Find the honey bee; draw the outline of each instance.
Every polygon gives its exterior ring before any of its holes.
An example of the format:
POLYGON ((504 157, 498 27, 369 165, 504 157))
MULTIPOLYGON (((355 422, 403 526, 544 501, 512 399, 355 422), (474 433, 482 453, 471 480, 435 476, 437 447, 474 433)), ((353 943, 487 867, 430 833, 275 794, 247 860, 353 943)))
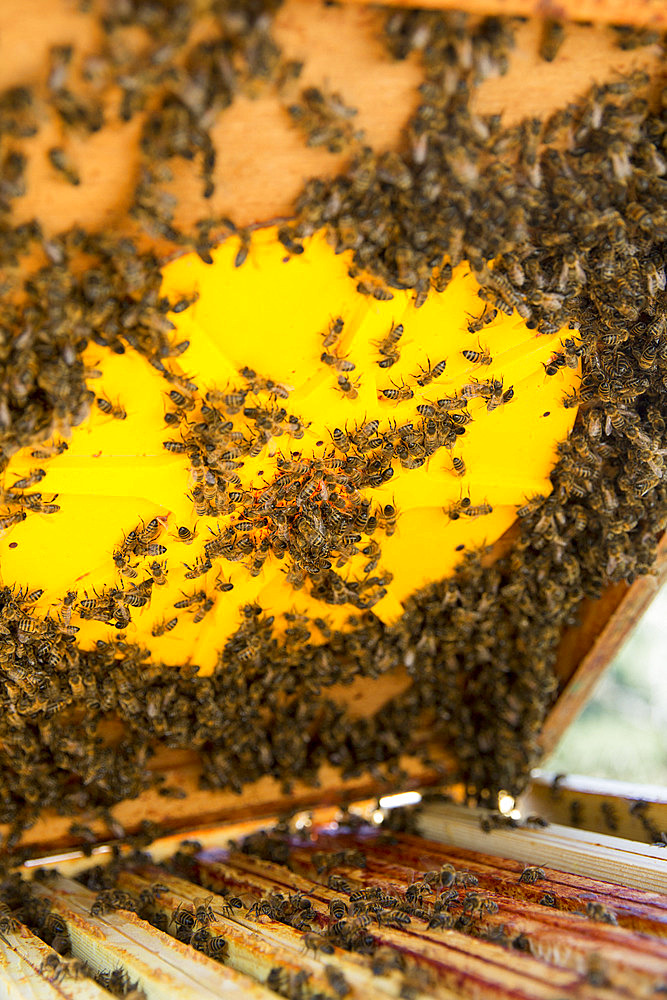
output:
POLYGON ((493 359, 488 349, 480 346, 480 350, 463 350, 461 353, 465 359, 474 364, 482 365, 486 366, 492 363, 493 359))
MULTIPOLYGON (((227 392, 221 395, 220 401, 225 411, 228 415, 232 416, 240 412, 244 405, 247 394, 247 390, 236 390, 231 392, 227 392)), ((207 401, 212 394, 206 393, 207 401)))
POLYGON ((340 920, 344 918, 348 915, 348 907, 344 900, 340 898, 334 898, 329 903, 329 912, 334 920, 340 920))
POLYGON ((232 590, 234 586, 229 580, 225 580, 221 573, 218 573, 217 577, 215 582, 214 589, 221 592, 228 592, 232 590))
POLYGON ((521 874, 518 881, 530 884, 534 883, 539 880, 546 879, 546 873, 542 868, 536 867, 525 867, 521 874))
POLYGON ((167 552, 167 548, 163 545, 159 544, 151 544, 141 547, 140 551, 143 556, 155 557, 163 555, 167 552))
POLYGON ((452 278, 452 266, 449 262, 445 262, 441 267, 434 270, 431 279, 431 284, 436 292, 441 293, 445 291, 452 278))
POLYGON ((560 368, 564 367, 566 363, 565 354, 561 352, 557 352, 546 364, 542 363, 545 370, 545 374, 548 376, 554 376, 560 368))
POLYGON ((171 402, 177 407, 179 411, 184 413, 191 411, 195 408, 195 401, 194 394, 187 393, 187 394, 177 389, 171 389, 167 395, 171 402))
POLYGON ((193 622, 196 624, 202 621, 205 616, 212 610, 215 605, 215 600, 211 597, 206 597, 200 604, 193 616, 193 622))
POLYGON ((113 554, 113 561, 117 569, 121 575, 129 579, 134 579, 138 576, 136 568, 131 563, 129 553, 122 550, 116 550, 113 554))
POLYGON ((327 963, 324 967, 325 974, 328 982, 334 992, 338 997, 343 998, 350 993, 351 988, 343 973, 337 968, 327 963))
POLYGON ((44 459, 51 458, 63 453, 69 447, 67 442, 63 440, 55 440, 50 444, 46 444, 42 445, 38 448, 31 451, 31 457, 38 459, 44 459))
POLYGON ((377 509, 376 516, 378 524, 388 537, 390 537, 395 533, 398 516, 398 512, 393 504, 387 504, 377 509))
POLYGON ((178 540, 188 545, 192 543, 198 535, 196 529, 190 529, 184 525, 177 528, 177 536, 178 540))
POLYGON ((140 548, 154 541, 159 535, 161 528, 161 523, 156 516, 145 526, 142 521, 142 527, 136 530, 136 538, 135 551, 140 548))
POLYGON ((478 333, 482 330, 484 326, 489 324, 494 321, 498 314, 498 309, 487 303, 484 308, 480 316, 474 317, 468 314, 469 318, 467 325, 468 332, 473 334, 478 333))
POLYGON ((475 892, 468 892, 464 897, 462 903, 463 911, 469 913, 484 913, 482 912, 494 913, 498 912, 498 904, 487 896, 481 893, 475 892))
POLYGON ((378 363, 380 367, 385 369, 390 367, 398 361, 400 356, 400 351, 398 347, 398 343, 403 334, 404 330, 403 324, 392 324, 389 332, 385 337, 374 343, 374 345, 382 356, 378 363))
POLYGON ((24 510, 14 512, 4 515, 0 515, 0 531, 4 531, 12 526, 25 520, 27 516, 24 510))
POLYGON ((306 952, 311 951, 315 954, 321 952, 324 954, 334 954, 334 947, 323 935, 313 932, 309 932, 304 934, 302 939, 303 947, 306 952))
POLYGON ((181 902, 172 913, 170 923, 174 923, 178 930, 190 932, 194 930, 195 924, 195 920, 194 909, 190 903, 181 902))
POLYGON ((193 594, 188 595, 183 592, 185 597, 172 605, 178 609, 182 609, 189 608, 206 600, 206 591, 200 590, 192 593, 193 594))
POLYGON ((43 624, 37 619, 26 617, 19 618, 16 624, 20 634, 27 637, 31 635, 38 634, 43 631, 43 624))
POLYGON ((406 401, 414 397, 414 391, 402 381, 401 386, 396 386, 395 383, 392 383, 393 388, 389 389, 380 390, 381 395, 386 399, 396 403, 406 401))
POLYGON ((373 297, 379 301, 391 301, 394 297, 393 293, 377 284, 373 283, 359 281, 356 286, 356 290, 360 294, 373 297))
POLYGON ((541 35, 539 43, 539 54, 542 59, 548 62, 552 62, 556 57, 565 38, 565 30, 562 22, 553 19, 545 18, 543 22, 541 35))
POLYGON ((353 384, 345 375, 341 375, 338 377, 337 384, 338 388, 344 397, 352 401, 358 398, 358 387, 359 382, 358 378, 353 384))
POLYGON ((149 566, 153 581, 157 586, 161 586, 167 583, 167 574, 165 568, 166 563, 155 560, 149 566))
POLYGON ((343 373, 353 371, 357 366, 346 358, 324 351, 320 356, 320 360, 327 365, 333 368, 335 371, 343 373))
POLYGON ((180 442, 172 440, 163 441, 163 447, 169 452, 175 454, 182 454, 187 452, 187 446, 184 442, 180 442))
POLYGON ((445 358, 442 360, 432 368, 431 367, 429 358, 427 361, 427 368, 420 367, 421 374, 414 377, 419 386, 424 387, 441 376, 445 370, 447 362, 445 358))
POLYGON ((73 591, 68 591, 60 607, 59 617, 61 622, 65 625, 69 625, 71 620, 72 607, 77 597, 77 592, 73 591))
POLYGON ((212 568, 212 564, 209 557, 199 557, 191 567, 189 564, 183 564, 186 568, 185 579, 195 579, 207 573, 212 568))
POLYGON ((216 921, 216 914, 210 904, 213 896, 195 899, 193 903, 194 909, 194 917, 196 922, 205 927, 216 921))
POLYGON ((348 437, 340 428, 334 428, 332 435, 332 440, 335 447, 344 453, 349 452, 351 445, 350 439, 348 437))
POLYGON ((616 915, 612 910, 597 902, 592 901, 588 901, 586 905, 586 914, 590 919, 606 923, 617 926, 618 922, 616 915))
POLYGON ((178 617, 167 619, 163 617, 162 621, 156 622, 151 631, 151 635, 157 637, 171 631, 178 623, 178 617))
POLYGON ((114 419, 121 420, 125 420, 127 417, 127 412, 119 402, 115 404, 106 396, 99 397, 96 397, 95 402, 100 411, 106 415, 110 416, 114 419))
POLYGON ((471 502, 469 497, 464 497, 457 501, 447 507, 442 508, 444 513, 452 520, 458 520, 464 512, 465 513, 470 506, 471 502))
POLYGON ((79 174, 74 165, 72 160, 63 147, 53 147, 48 150, 48 157, 49 161, 55 170, 64 177, 67 182, 74 186, 80 185, 81 179, 79 174))
POLYGON ((328 329, 323 335, 323 345, 325 352, 336 345, 342 333, 344 326, 344 322, 342 317, 338 316, 330 322, 328 329))
POLYGON ((33 470, 25 477, 15 481, 10 488, 12 490, 25 490, 38 483, 46 474, 45 469, 38 468, 33 470))
POLYGON ((484 284, 477 294, 489 301, 489 292, 497 292, 497 297, 493 298, 492 305, 510 316, 515 309, 524 320, 528 320, 531 316, 531 310, 506 276, 499 271, 495 270, 484 275, 484 284))

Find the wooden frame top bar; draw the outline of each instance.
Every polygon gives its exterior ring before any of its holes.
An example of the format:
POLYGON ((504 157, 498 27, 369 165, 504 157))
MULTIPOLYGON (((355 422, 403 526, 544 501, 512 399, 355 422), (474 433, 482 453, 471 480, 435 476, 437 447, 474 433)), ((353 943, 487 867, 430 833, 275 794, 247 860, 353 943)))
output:
MULTIPOLYGON (((633 24, 639 26, 667 27, 667 4, 662 0, 631 0, 630 4, 622 0, 418 0, 384 0, 388 5, 417 7, 444 10, 453 9, 481 15, 510 15, 565 20, 588 21, 611 24, 633 24)), ((348 3, 366 4, 369 0, 343 0, 348 3)))

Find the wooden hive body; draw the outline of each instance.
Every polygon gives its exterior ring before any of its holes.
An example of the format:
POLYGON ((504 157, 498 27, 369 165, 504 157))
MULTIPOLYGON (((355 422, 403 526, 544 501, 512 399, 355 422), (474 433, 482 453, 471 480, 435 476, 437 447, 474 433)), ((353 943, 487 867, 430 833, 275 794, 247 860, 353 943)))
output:
MULTIPOLYGON (((399 770, 378 765, 346 778, 332 762, 319 766, 316 783, 298 779, 289 785, 268 774, 235 790, 201 785, 202 755, 184 745, 158 745, 146 765, 154 784, 119 802, 87 803, 74 815, 45 809, 21 831, 7 821, 0 829, 9 842, 3 861, 14 860, 28 879, 43 862, 53 873, 35 884, 35 893, 51 908, 49 930, 37 933, 4 883, 9 910, 0 909, 0 996, 106 997, 112 970, 124 969, 115 985, 117 996, 135 980, 148 997, 295 996, 517 998, 650 996, 667 988, 667 865, 654 841, 664 836, 665 802, 655 790, 584 788, 547 776, 532 782, 521 801, 522 829, 498 813, 459 806, 466 796, 452 748, 444 742, 401 757, 399 770), (134 857, 116 873, 116 889, 151 900, 151 920, 162 929, 96 895, 103 885, 72 881, 89 864, 127 858, 136 846, 149 847, 152 859, 134 857), (380 917, 369 918, 375 942, 365 950, 359 943, 365 921, 357 919, 355 947, 332 927, 336 899, 352 909, 351 894, 374 889, 389 893, 380 917), (403 816, 401 832, 392 841, 392 812, 378 808, 379 797, 419 788, 426 798, 419 809, 403 816), (276 892, 310 900, 313 916, 309 931, 275 916, 276 892), (68 934, 73 955, 103 977, 96 984, 53 956, 55 926, 68 934), (216 908, 212 919, 195 920, 203 943, 198 951, 176 937, 184 916, 202 905, 216 908), (458 889, 442 919, 426 876, 444 890, 449 876, 458 889), (183 836, 201 843, 181 851, 178 874, 158 866, 177 851, 183 836), (257 829, 296 812, 296 824, 262 838, 257 829), (421 885, 421 918, 415 914, 415 885, 421 885), (178 798, 160 794, 160 785, 180 789, 178 798), (355 802, 351 815, 337 807, 355 802), (410 930, 400 916, 412 912, 410 930), (350 858, 364 851, 363 866, 350 858), (376 968, 382 950, 387 968, 376 968)), ((486 80, 477 88, 473 108, 478 115, 502 115, 505 126, 529 116, 545 118, 596 84, 645 68, 657 85, 664 70, 659 45, 619 49, 607 23, 666 30, 667 9, 661 0, 624 5, 614 0, 550 5, 468 0, 463 6, 475 16, 514 14, 528 19, 516 28, 516 46, 506 75, 486 80), (604 21, 594 26, 570 23, 562 50, 552 63, 538 58, 541 17, 548 15, 604 21)), ((417 105, 421 71, 416 57, 391 61, 377 39, 382 14, 363 2, 323 5, 304 0, 285 0, 275 22, 276 37, 288 57, 305 61, 303 83, 343 90, 371 144, 379 150, 395 149, 417 105)), ((303 185, 313 177, 331 178, 346 168, 346 155, 303 146, 274 93, 239 96, 214 128, 219 160, 211 213, 232 218, 238 228, 260 226, 289 217, 303 185)), ((46 167, 46 151, 63 138, 52 121, 30 140, 31 172, 29 191, 13 205, 13 224, 38 217, 48 238, 74 224, 123 232, 139 164, 140 116, 72 141, 80 156, 82 184, 66 186, 46 167)), ((667 550, 663 536, 652 575, 609 585, 601 596, 582 601, 574 623, 562 628, 555 668, 559 690, 538 737, 546 756, 586 701, 604 669, 667 576, 667 550)), ((41 77, 52 45, 72 45, 86 54, 100 47, 100 22, 66 2, 5 0, 0 13, 0 87, 21 86, 41 77)), ((369 719, 405 685, 406 671, 352 681, 342 696, 353 720, 369 719)), ((201 215, 201 187, 185 169, 179 176, 178 219, 201 215)), ((512 552, 520 533, 514 524, 487 555, 489 563, 512 552)), ((122 721, 106 719, 99 729, 111 749, 123 742, 122 721)), ((154 232, 149 245, 162 260, 174 252, 167 238, 154 232)), ((75 730, 83 717, 72 714, 67 723, 75 730)), ((424 7, 449 7, 437 0, 425 0, 424 7)))
MULTIPOLYGON (((297 59, 305 54, 307 80, 345 81, 346 95, 359 110, 359 120, 371 142, 379 148, 394 148, 415 105, 419 70, 414 59, 392 63, 378 48, 376 34, 379 14, 362 4, 321 7, 302 0, 287 0, 275 26, 282 46, 297 59), (332 34, 338 36, 335 49, 329 44, 332 34)), ((262 96, 254 101, 241 97, 225 117, 216 139, 227 154, 219 171, 215 213, 232 214, 238 227, 256 225, 289 215, 296 195, 311 176, 332 176, 344 166, 344 156, 304 147, 287 126, 274 98, 262 96)), ((238 821, 399 790, 396 777, 375 771, 345 780, 334 766, 322 766, 316 788, 297 780, 289 793, 269 775, 245 787, 241 796, 227 790, 199 788, 199 755, 187 749, 161 747, 148 765, 155 774, 186 791, 185 798, 165 799, 153 788, 113 807, 113 817, 128 834, 136 831, 147 820, 167 829, 180 830, 222 821, 238 821)), ((570 24, 564 48, 553 64, 540 61, 536 52, 541 23, 529 19, 518 28, 516 50, 507 75, 483 82, 475 98, 478 114, 503 114, 507 125, 529 115, 544 117, 581 94, 591 83, 644 67, 656 76, 660 73, 658 48, 654 45, 626 52, 614 46, 608 28, 570 24)), ((561 690, 540 737, 548 752, 591 692, 593 684, 667 573, 663 542, 654 577, 612 585, 600 599, 583 601, 577 623, 562 635, 556 671, 561 690)), ((80 188, 60 186, 37 164, 30 188, 17 211, 17 222, 38 216, 50 234, 77 222, 113 227, 126 210, 136 161, 137 121, 102 131, 88 144, 80 188)), ((27 82, 41 71, 48 47, 60 43, 93 49, 97 41, 92 19, 64 4, 14 3, 9 0, 0 15, 6 55, 1 69, 4 86, 27 82)), ((73 818, 47 813, 23 833, 21 844, 33 854, 75 845, 78 837, 69 830, 73 818)), ((404 759, 400 788, 441 785, 450 765, 446 746, 435 750, 435 768, 414 757, 404 759)), ((578 8, 571 14, 660 26, 664 24, 665 6, 646 2, 629 11, 609 1, 603 10, 578 8)), ((370 685, 361 680, 350 688, 348 698, 358 716, 370 715, 393 694, 394 677, 370 685)), ((184 181, 179 210, 185 216, 198 214, 200 195, 184 181)), ((87 811, 80 818, 103 840, 109 833, 108 822, 87 811)), ((34 139, 34 156, 56 140, 48 131, 34 139)), ((512 531, 498 543, 498 553, 510 550, 514 536, 512 531)), ((533 5, 514 4, 512 13, 531 14, 533 5)), ((487 3, 483 13, 495 13, 494 3, 487 3)), ((113 740, 117 731, 109 724, 109 734, 113 740)))

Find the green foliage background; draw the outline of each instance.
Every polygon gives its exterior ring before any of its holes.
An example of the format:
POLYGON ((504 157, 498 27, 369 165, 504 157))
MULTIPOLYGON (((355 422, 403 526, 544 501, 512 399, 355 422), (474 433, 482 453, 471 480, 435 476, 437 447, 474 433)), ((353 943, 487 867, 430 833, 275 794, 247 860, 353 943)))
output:
POLYGON ((667 585, 658 593, 634 632, 619 653, 601 681, 592 699, 570 727, 552 756, 542 766, 549 770, 667 786, 667 585))

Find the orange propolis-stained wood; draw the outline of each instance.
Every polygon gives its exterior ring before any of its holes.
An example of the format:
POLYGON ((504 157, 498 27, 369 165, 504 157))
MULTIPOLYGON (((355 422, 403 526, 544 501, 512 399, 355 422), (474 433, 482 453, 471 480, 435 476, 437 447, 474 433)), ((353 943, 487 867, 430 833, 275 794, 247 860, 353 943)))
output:
MULTIPOLYGON (((418 87, 422 75, 417 57, 395 62, 380 42, 384 13, 369 5, 350 3, 328 7, 310 0, 286 0, 275 17, 274 34, 286 58, 303 61, 304 68, 295 90, 280 97, 269 88, 254 99, 239 95, 214 126, 212 134, 218 153, 215 175, 216 190, 209 202, 202 198, 199 179, 177 170, 179 207, 176 221, 213 214, 231 216, 238 226, 261 224, 291 214, 293 203, 308 178, 335 175, 345 168, 347 154, 305 147, 285 108, 304 86, 321 85, 323 80, 358 112, 354 122, 377 150, 397 147, 406 124, 419 103, 418 87)), ((139 172, 138 142, 144 115, 138 114, 127 124, 116 119, 117 94, 108 94, 109 124, 91 137, 68 136, 69 149, 83 180, 77 188, 59 178, 47 162, 46 150, 63 139, 55 119, 43 120, 39 133, 25 144, 29 154, 27 194, 12 203, 17 223, 38 217, 47 235, 77 223, 91 228, 107 226, 126 231, 126 213, 139 172)), ((502 114, 505 125, 529 115, 546 115, 583 95, 592 84, 640 67, 654 73, 660 67, 660 48, 656 45, 625 52, 616 46, 608 27, 568 24, 564 43, 552 64, 542 60, 538 53, 541 22, 536 18, 516 27, 516 42, 506 76, 486 79, 477 89, 473 109, 481 114, 502 114)), ((0 7, 0 88, 21 84, 44 83, 50 45, 74 43, 83 55, 94 51, 101 40, 94 19, 67 0, 4 0, 0 7)), ((643 4, 623 4, 627 18, 643 4)), ((506 11, 497 12, 519 13, 509 2, 506 11)))
MULTIPOLYGON (((663 28, 667 25, 667 8, 663 0, 633 0, 629 3, 624 0, 417 0, 384 0, 389 6, 414 7, 437 10, 463 10, 471 14, 483 16, 516 16, 552 19, 562 21, 590 21, 601 24, 622 24, 663 28)), ((369 0, 344 0, 345 3, 365 5, 369 0)))

